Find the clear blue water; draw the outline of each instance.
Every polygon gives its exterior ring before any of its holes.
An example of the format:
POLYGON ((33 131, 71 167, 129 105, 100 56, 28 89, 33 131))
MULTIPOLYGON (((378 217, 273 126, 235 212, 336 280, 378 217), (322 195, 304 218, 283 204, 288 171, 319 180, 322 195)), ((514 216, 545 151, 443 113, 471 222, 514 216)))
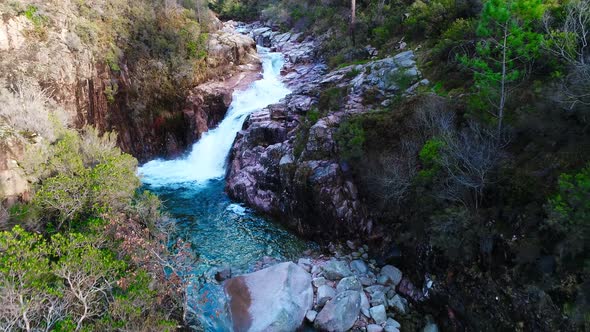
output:
POLYGON ((225 313, 225 298, 222 286, 214 282, 212 277, 219 268, 231 267, 233 272, 242 273, 251 271, 256 262, 267 256, 283 261, 296 258, 313 244, 302 241, 279 225, 230 200, 224 191, 227 156, 236 134, 249 114, 277 102, 290 92, 280 80, 280 70, 284 63, 283 54, 271 53, 261 48, 259 53, 263 61, 263 78, 255 82, 246 90, 234 93, 232 103, 224 120, 214 129, 205 134, 184 157, 173 160, 153 160, 140 167, 139 172, 145 188, 157 194, 164 203, 165 210, 176 221, 178 236, 189 243, 198 259, 194 266, 194 278, 188 292, 190 309, 205 331, 228 331, 230 325, 225 313))

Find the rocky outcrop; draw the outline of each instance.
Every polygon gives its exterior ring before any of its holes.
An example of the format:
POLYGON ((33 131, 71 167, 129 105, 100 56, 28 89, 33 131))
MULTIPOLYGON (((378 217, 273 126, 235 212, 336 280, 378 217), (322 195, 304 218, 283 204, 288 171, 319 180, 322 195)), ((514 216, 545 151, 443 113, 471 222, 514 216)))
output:
MULTIPOLYGON (((0 205, 3 203, 10 205, 22 199, 28 199, 30 187, 23 170, 19 166, 18 162, 24 154, 24 143, 18 138, 10 133, 10 128, 0 124, 0 205)), ((0 214, 0 227, 3 221, 0 214)))
POLYGON ((238 332, 245 331, 282 331, 287 332, 296 330, 302 326, 307 311, 311 309, 313 298, 313 293, 310 274, 301 267, 293 263, 283 263, 252 273, 230 279, 225 284, 226 293, 229 299, 229 309, 234 331, 238 332))
POLYGON ((373 223, 359 194, 347 164, 343 162, 334 136, 340 124, 351 115, 379 107, 387 106, 395 96, 412 93, 420 83, 419 74, 412 51, 403 52, 393 57, 373 61, 366 64, 350 66, 325 74, 326 67, 320 64, 314 64, 314 40, 306 39, 299 43, 292 42, 293 37, 285 36, 264 28, 257 28, 251 31, 253 38, 278 50, 288 50, 289 55, 305 52, 305 57, 288 57, 283 79, 294 92, 278 104, 270 106, 251 115, 237 136, 230 155, 227 177, 227 191, 230 196, 276 218, 301 234, 321 240, 328 238, 370 236, 373 231, 373 223), (324 110, 321 118, 309 127, 303 126, 308 111, 318 106, 319 92, 326 89, 343 90, 342 108, 324 110))

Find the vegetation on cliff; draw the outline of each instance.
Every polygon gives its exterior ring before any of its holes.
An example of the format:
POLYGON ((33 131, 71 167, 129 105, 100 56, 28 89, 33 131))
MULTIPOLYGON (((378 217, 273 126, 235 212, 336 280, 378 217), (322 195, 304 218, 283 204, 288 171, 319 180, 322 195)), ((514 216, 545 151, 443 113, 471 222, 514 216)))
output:
POLYGON ((17 130, 11 134, 26 142, 31 140, 22 164, 33 186, 31 200, 12 205, 0 221, 0 295, 2 302, 0 310, 0 328, 7 331, 54 330, 60 331, 99 330, 174 330, 183 319, 184 297, 184 284, 179 277, 184 261, 190 257, 180 243, 170 252, 168 237, 170 223, 159 211, 160 201, 152 194, 139 192, 139 179, 135 176, 137 160, 116 147, 116 135, 109 133, 101 135, 91 126, 79 131, 65 128, 54 114, 64 111, 44 98, 39 86, 21 84, 18 88, 26 90, 3 91, 4 102, 0 114, 17 130), (46 123, 23 122, 10 116, 12 111, 21 111, 21 107, 26 110, 39 112, 33 118, 44 118, 46 123), (35 139, 37 133, 44 133, 46 138, 35 139))
MULTIPOLYGON (((504 330, 585 330, 590 324, 588 301, 588 233, 587 202, 590 198, 587 182, 590 137, 588 130, 590 7, 587 1, 571 0, 486 0, 442 0, 356 1, 356 22, 351 29, 351 1, 220 1, 213 6, 225 16, 243 19, 261 19, 277 29, 292 29, 317 37, 321 42, 320 54, 332 69, 361 63, 409 49, 418 53, 420 70, 431 83, 411 97, 399 98, 375 107, 374 111, 356 115, 341 123, 335 138, 344 163, 350 165, 365 201, 379 224, 384 252, 394 243, 406 249, 404 263, 415 268, 417 280, 425 273, 435 273, 440 288, 432 300, 439 309, 447 304, 449 308, 436 312, 445 329, 504 330)), ((338 98, 325 99, 334 93, 329 86, 321 95, 317 108, 310 111, 296 140, 296 151, 301 151, 308 129, 326 109, 343 107, 340 90, 338 98)))

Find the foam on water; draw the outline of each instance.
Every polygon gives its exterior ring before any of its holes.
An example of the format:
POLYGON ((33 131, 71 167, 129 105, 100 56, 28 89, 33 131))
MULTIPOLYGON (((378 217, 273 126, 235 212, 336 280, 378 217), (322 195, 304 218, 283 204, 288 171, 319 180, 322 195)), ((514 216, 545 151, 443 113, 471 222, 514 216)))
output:
POLYGON ((138 169, 143 183, 154 187, 176 185, 183 183, 204 184, 209 180, 221 178, 225 175, 226 159, 236 135, 248 115, 278 101, 287 95, 290 91, 279 79, 280 71, 284 63, 283 54, 270 52, 266 49, 259 47, 259 52, 263 62, 263 78, 255 82, 246 90, 235 92, 232 97, 232 102, 225 117, 218 127, 203 134, 200 140, 193 145, 189 154, 185 157, 173 160, 156 160, 148 162, 138 169))

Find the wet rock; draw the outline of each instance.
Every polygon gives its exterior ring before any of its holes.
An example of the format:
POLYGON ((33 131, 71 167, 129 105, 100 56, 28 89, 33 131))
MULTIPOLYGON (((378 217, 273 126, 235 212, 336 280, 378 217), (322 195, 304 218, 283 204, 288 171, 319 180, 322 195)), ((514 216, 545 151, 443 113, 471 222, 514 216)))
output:
POLYGON ((319 287, 318 286, 317 295, 317 303, 320 307, 325 305, 325 303, 335 297, 336 293, 336 291, 331 287, 327 285, 323 285, 319 287))
POLYGON ((283 263, 252 273, 230 279, 225 283, 225 291, 229 299, 229 309, 234 331, 293 331, 298 329, 302 324, 306 314, 313 304, 313 290, 311 284, 311 276, 299 266, 291 262, 283 263))
POLYGON ((391 265, 385 265, 381 270, 381 276, 385 276, 387 278, 386 283, 391 283, 395 286, 396 286, 401 282, 402 278, 402 272, 398 269, 395 267, 391 265))
POLYGON ((384 305, 379 305, 371 308, 370 307, 370 312, 371 318, 373 318, 377 324, 382 324, 386 322, 387 317, 385 307, 384 305))
POLYGON ((322 268, 323 274, 327 279, 332 280, 338 280, 342 278, 347 277, 352 275, 352 273, 348 267, 348 266, 344 261, 336 260, 329 260, 322 268))
POLYGON ((361 291, 362 287, 360 283, 356 277, 352 276, 341 279, 340 281, 337 285, 336 289, 337 293, 340 293, 344 291, 350 290, 361 291))
POLYGON ((360 311, 360 293, 357 291, 346 291, 337 295, 333 300, 329 301, 319 313, 316 318, 314 324, 315 327, 324 331, 347 331, 353 326, 357 319, 360 311))

